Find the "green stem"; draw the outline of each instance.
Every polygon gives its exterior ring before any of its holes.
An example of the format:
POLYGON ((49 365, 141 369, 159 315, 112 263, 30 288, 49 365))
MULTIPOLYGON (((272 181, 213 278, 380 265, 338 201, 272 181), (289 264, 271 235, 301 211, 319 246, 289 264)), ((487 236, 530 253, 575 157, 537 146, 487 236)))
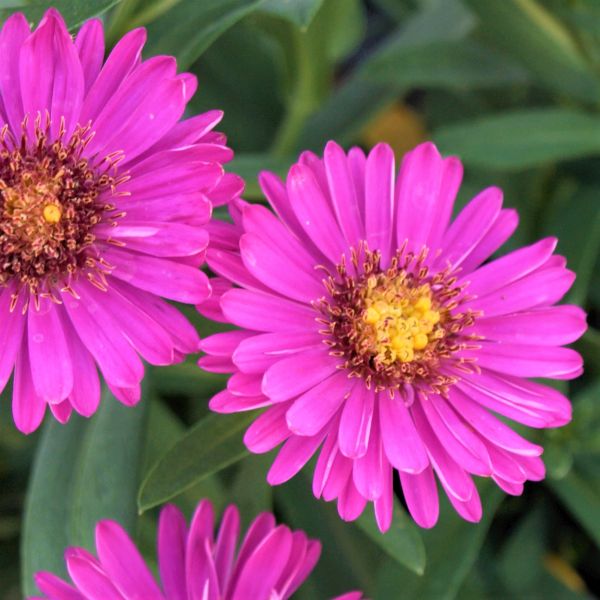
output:
POLYGON ((292 80, 288 97, 287 110, 274 139, 271 150, 273 155, 279 157, 286 156, 296 150, 297 141, 307 119, 319 105, 324 87, 329 74, 325 59, 316 52, 310 32, 302 32, 293 27, 289 27, 286 32, 287 36, 284 41, 290 75, 292 80))

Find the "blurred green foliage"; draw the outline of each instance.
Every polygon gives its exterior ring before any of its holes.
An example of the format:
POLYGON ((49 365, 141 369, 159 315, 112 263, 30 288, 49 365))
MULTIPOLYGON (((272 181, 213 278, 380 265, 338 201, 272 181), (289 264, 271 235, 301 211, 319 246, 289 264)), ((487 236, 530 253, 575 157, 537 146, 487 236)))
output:
MULTIPOLYGON (((259 510, 269 510, 324 542, 323 559, 298 598, 321 598, 358 586, 374 598, 532 598, 575 599, 600 595, 600 271, 600 2, 596 0, 120 0, 0 0, 0 20, 19 8, 35 22, 49 4, 59 8, 74 31, 88 17, 103 14, 110 45, 132 27, 148 26, 147 54, 176 54, 181 67, 198 74, 200 85, 190 112, 222 107, 227 113, 221 126, 237 154, 232 169, 247 178, 246 199, 261 201, 255 175, 264 168, 284 174, 300 149, 320 151, 328 139, 367 146, 380 137, 392 144, 398 156, 426 137, 465 160, 466 174, 459 206, 482 187, 494 184, 504 188, 506 205, 518 208, 522 223, 511 247, 553 234, 579 278, 569 297, 589 311, 590 331, 577 345, 587 361, 585 376, 561 387, 574 401, 574 420, 566 428, 527 434, 546 447, 547 480, 527 486, 523 497, 508 498, 483 481, 484 521, 476 526, 465 523, 445 505, 435 530, 420 533, 398 504, 394 527, 385 537, 374 534, 370 513, 351 526, 340 521, 333 506, 313 500, 306 474, 272 491, 263 480, 271 457, 248 456, 240 442, 245 417, 213 421, 207 414, 207 399, 224 385, 223 377, 200 372, 193 362, 150 371, 142 405, 127 410, 108 397, 92 420, 74 418, 67 428, 48 421, 42 433, 23 438, 11 424, 8 391, 3 395, 0 423, 0 597, 20 598, 20 571, 25 593, 33 593, 31 571, 43 567, 62 572, 62 549, 71 542, 91 547, 94 523, 101 517, 118 518, 152 557, 157 503, 171 497, 189 513, 201 496, 209 496, 219 510, 232 501, 242 506, 246 523, 259 510), (178 466, 168 482, 155 473, 178 466)), ((191 317, 205 336, 216 329, 190 310, 191 317)))

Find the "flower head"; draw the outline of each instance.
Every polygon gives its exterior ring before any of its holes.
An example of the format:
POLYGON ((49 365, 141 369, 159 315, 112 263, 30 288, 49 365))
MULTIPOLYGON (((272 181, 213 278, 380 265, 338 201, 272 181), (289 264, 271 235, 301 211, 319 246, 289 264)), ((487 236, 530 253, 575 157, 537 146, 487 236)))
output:
MULTIPOLYGON (((73 547, 66 550, 65 557, 68 572, 74 587, 49 572, 39 572, 34 576, 38 587, 48 600, 95 600, 101 598, 159 600, 183 600, 195 598, 206 600, 286 600, 298 589, 317 563, 321 550, 320 542, 308 538, 304 532, 291 530, 283 525, 277 526, 271 513, 263 513, 253 521, 238 549, 240 518, 237 508, 232 505, 225 510, 218 532, 214 535, 214 512, 210 502, 204 499, 197 507, 189 529, 181 512, 174 505, 168 505, 161 510, 158 532, 158 569, 161 585, 157 585, 139 552, 123 528, 114 521, 100 521, 96 527, 97 558, 82 548, 73 547)), ((361 600, 361 593, 351 591, 337 600, 361 600)))
POLYGON ((222 165, 233 157, 223 135, 211 131, 222 115, 217 110, 180 122, 185 108, 197 86, 191 74, 177 74, 175 59, 164 56, 140 60, 146 34, 141 28, 124 36, 105 61, 102 21, 88 20, 73 41, 60 14, 51 8, 33 33, 22 13, 11 16, 0 30, 0 316, 0 388, 4 388, 14 369, 13 412, 17 427, 26 433, 38 428, 48 403, 56 418, 65 423, 73 409, 87 417, 96 410, 99 400, 98 367, 114 394, 127 405, 138 401, 143 368, 140 356, 152 364, 169 364, 198 349, 196 332, 182 315, 161 298, 196 304, 210 294, 210 284, 200 269, 209 236, 204 226, 210 218, 212 205, 224 203, 242 192, 240 179, 224 173, 222 165))
POLYGON ((527 378, 569 379, 580 375, 583 361, 575 351, 561 346, 577 339, 586 329, 584 312, 575 306, 554 306, 571 286, 575 275, 566 269, 564 258, 552 254, 557 240, 549 238, 486 263, 518 226, 516 211, 502 208, 502 192, 496 188, 483 189, 452 221, 451 215, 463 172, 457 158, 442 158, 432 143, 423 144, 406 155, 396 177, 392 150, 380 143, 366 156, 356 148, 347 153, 330 141, 322 159, 306 151, 291 169, 285 184, 272 174, 261 173, 260 184, 274 211, 237 201, 230 207, 234 224, 212 223, 208 265, 220 276, 214 280, 215 295, 199 309, 208 316, 237 325, 241 329, 208 337, 200 344, 207 355, 198 362, 204 369, 233 373, 226 390, 211 399, 212 410, 226 413, 267 407, 246 432, 245 443, 252 452, 266 452, 284 443, 267 476, 271 484, 282 483, 298 472, 315 452, 320 451, 312 482, 315 496, 337 501, 341 518, 354 520, 372 500, 380 530, 386 530, 391 523, 394 471, 398 472, 403 495, 414 519, 423 527, 433 527, 438 517, 437 477, 457 512, 466 520, 479 521, 483 509, 471 475, 490 477, 508 494, 521 494, 524 482, 543 478, 542 448, 519 436, 495 414, 536 428, 557 427, 570 421, 570 403, 560 392, 527 378))

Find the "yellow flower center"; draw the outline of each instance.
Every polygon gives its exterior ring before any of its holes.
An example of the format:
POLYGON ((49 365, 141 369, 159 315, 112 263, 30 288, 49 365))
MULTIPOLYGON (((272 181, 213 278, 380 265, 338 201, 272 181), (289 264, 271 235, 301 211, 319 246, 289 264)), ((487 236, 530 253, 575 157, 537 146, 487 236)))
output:
POLYGON ((441 318, 440 312, 435 308, 429 284, 423 284, 417 287, 408 286, 404 277, 400 276, 393 279, 371 275, 364 289, 362 318, 358 324, 358 333, 363 347, 371 352, 376 362, 385 365, 391 365, 397 362, 408 363, 421 357, 431 342, 444 336, 444 332, 440 327, 436 327, 441 318))
POLYGON ((51 203, 45 206, 43 210, 43 217, 46 222, 50 224, 55 224, 59 222, 62 214, 62 211, 59 205, 51 203))
POLYGON ((23 248, 35 255, 42 253, 46 245, 57 233, 53 227, 61 220, 62 210, 57 197, 60 190, 60 177, 50 179, 42 172, 24 172, 20 182, 12 187, 5 187, 0 184, 0 193, 4 200, 4 209, 3 220, 11 222, 11 230, 15 240, 19 240, 23 248))
POLYGON ((84 270, 92 283, 102 285, 101 277, 92 278, 103 269, 95 251, 88 250, 95 242, 94 228, 102 219, 113 223, 122 213, 112 214, 116 207, 111 201, 116 187, 126 176, 117 177, 117 163, 121 156, 114 153, 103 160, 90 162, 83 153, 92 136, 89 127, 79 127, 66 140, 64 126, 60 127, 58 138, 51 141, 50 124, 42 126, 40 117, 35 121, 33 136, 24 123, 22 139, 17 144, 5 127, 0 130, 0 289, 13 279, 36 294, 55 286, 65 287, 76 272, 84 270))

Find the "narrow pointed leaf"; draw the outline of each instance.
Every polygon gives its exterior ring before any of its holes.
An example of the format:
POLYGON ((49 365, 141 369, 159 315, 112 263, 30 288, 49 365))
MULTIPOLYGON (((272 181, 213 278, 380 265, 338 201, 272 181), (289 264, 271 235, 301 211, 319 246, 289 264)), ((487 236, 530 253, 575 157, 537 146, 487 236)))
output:
POLYGON ((142 512, 172 498, 208 476, 238 461, 249 453, 242 442, 243 432, 255 417, 253 413, 240 413, 232 416, 218 415, 209 415, 195 425, 153 466, 140 487, 138 498, 138 508, 142 512))
POLYGON ((411 520, 403 509, 395 501, 391 528, 384 534, 379 531, 372 510, 366 510, 356 522, 357 527, 394 560, 419 575, 423 575, 426 563, 426 554, 422 538, 415 523, 411 520))

